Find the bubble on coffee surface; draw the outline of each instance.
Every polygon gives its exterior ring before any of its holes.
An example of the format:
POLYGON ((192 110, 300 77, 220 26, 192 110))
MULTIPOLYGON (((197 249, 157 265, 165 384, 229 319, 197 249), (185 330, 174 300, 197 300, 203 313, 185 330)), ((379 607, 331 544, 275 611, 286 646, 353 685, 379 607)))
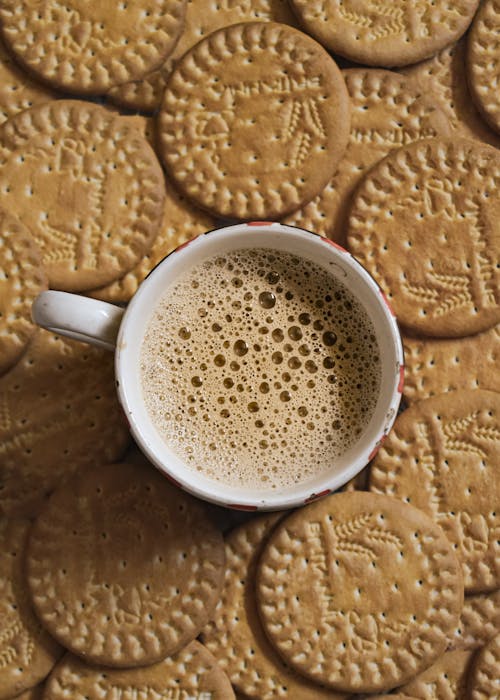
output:
POLYGON ((373 414, 379 390, 381 373, 379 350, 373 326, 365 310, 341 282, 315 263, 281 251, 244 249, 209 259, 186 273, 167 290, 153 312, 141 349, 142 388, 146 407, 159 434, 187 465, 211 478, 232 486, 265 489, 283 488, 307 480, 335 467, 336 460, 356 442, 373 414))

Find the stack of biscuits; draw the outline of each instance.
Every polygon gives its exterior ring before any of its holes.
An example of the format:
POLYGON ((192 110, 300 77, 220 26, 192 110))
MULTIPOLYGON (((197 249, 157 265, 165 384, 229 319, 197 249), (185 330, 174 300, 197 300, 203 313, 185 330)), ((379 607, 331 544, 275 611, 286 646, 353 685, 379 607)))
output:
POLYGON ((440 700, 500 700, 500 257, 500 0, 119 0, 85 3, 73 0, 0 0, 0 700, 173 700, 394 698, 440 700), (280 221, 327 237, 346 247, 370 272, 390 300, 403 334, 406 361, 403 411, 371 464, 346 487, 291 513, 233 514, 195 500, 167 481, 135 450, 115 394, 112 354, 33 326, 30 305, 48 287, 126 305, 150 270, 173 249, 198 234, 232 221, 280 221))

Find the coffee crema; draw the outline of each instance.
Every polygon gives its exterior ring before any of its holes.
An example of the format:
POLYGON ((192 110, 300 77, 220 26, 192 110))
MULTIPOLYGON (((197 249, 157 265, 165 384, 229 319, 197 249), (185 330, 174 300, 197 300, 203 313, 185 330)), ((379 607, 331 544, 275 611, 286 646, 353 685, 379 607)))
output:
POLYGON ((266 490, 288 487, 335 469, 335 461, 358 440, 374 412, 380 388, 381 365, 374 327, 364 308, 340 281, 315 263, 286 252, 267 249, 244 249, 207 259, 184 274, 167 289, 152 313, 141 349, 142 390, 145 404, 154 426, 168 447, 193 469, 229 486, 266 490))

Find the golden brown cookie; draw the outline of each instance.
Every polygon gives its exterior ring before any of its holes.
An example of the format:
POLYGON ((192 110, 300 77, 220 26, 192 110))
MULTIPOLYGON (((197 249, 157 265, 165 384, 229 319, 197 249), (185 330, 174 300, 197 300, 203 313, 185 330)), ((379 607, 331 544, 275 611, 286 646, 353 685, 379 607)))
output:
POLYGON ((457 138, 452 140, 431 139, 415 143, 389 155, 369 172, 353 196, 348 225, 348 245, 351 251, 374 277, 389 296, 399 321, 413 332, 442 337, 460 337, 486 330, 500 321, 500 197, 500 152, 492 147, 472 141, 457 138))
POLYGON ((471 97, 467 82, 464 78, 465 72, 465 59, 466 41, 464 37, 458 42, 442 50, 435 56, 414 66, 405 69, 403 73, 417 82, 421 90, 445 113, 453 130, 460 136, 485 142, 496 147, 500 147, 500 136, 490 129, 477 110, 471 97))
POLYGON ((476 649, 482 647, 494 636, 500 632, 500 589, 491 593, 478 594, 465 597, 459 625, 450 638, 448 646, 451 649, 476 649))
POLYGON ((324 45, 335 52, 353 61, 376 66, 403 66, 425 59, 457 40, 467 29, 479 4, 479 0, 415 0, 410 3, 405 0, 290 0, 292 6, 304 27, 324 45))
POLYGON ((36 613, 48 631, 68 649, 91 663, 120 667, 132 667, 149 665, 177 652, 196 637, 210 618, 219 597, 224 575, 224 549, 222 537, 209 520, 201 503, 176 488, 156 468, 123 464, 97 465, 75 475, 53 493, 34 523, 30 536, 26 560, 28 583, 36 613))
POLYGON ((211 623, 204 628, 202 635, 203 642, 227 673, 235 689, 241 692, 243 697, 258 700, 273 700, 277 698, 288 698, 292 700, 340 700, 342 696, 321 687, 302 677, 286 667, 269 642, 260 623, 255 596, 255 578, 260 554, 274 527, 282 515, 273 513, 259 517, 239 526, 226 537, 226 570, 225 581, 221 596, 211 623))
POLYGON ((0 127, 0 206, 19 218, 29 229, 40 249, 51 287, 74 291, 96 288, 122 276, 140 260, 152 245, 161 222, 165 192, 163 172, 153 150, 139 132, 120 117, 92 103, 73 100, 59 100, 35 107, 14 117, 0 127))
POLYGON ((470 667, 472 652, 466 651, 454 651, 446 653, 431 666, 407 684, 397 690, 405 697, 412 700, 467 700, 466 686, 467 682, 467 674, 470 667))
POLYGON ((0 517, 0 700, 8 700, 37 684, 47 676, 62 653, 62 649, 43 629, 32 610, 24 574, 24 556, 30 523, 26 520, 9 520, 0 517))
POLYGON ((121 457, 129 441, 129 434, 123 413, 116 396, 112 353, 59 337, 45 330, 39 330, 24 355, 15 367, 0 379, 0 514, 32 516, 45 497, 63 477, 78 469, 84 470, 94 464, 113 461, 121 457))
POLYGON ((470 390, 445 393, 416 403, 398 417, 391 432, 372 463, 370 475, 370 490, 399 498, 423 510, 439 524, 453 545, 456 554, 463 567, 465 590, 471 592, 482 592, 500 588, 500 544, 499 540, 500 520, 500 480, 498 476, 498 464, 500 460, 500 394, 482 390, 470 390))
POLYGON ((351 131, 347 148, 334 175, 324 190, 307 204, 284 219, 283 223, 297 226, 326 236, 345 245, 345 226, 351 195, 365 173, 392 150, 421 139, 439 136, 448 136, 451 132, 446 116, 428 95, 411 79, 390 71, 365 68, 342 70, 351 102, 351 131))
POLYGON ((0 375, 11 368, 19 359, 37 329, 31 319, 31 306, 34 300, 41 291, 47 288, 47 279, 42 266, 40 253, 27 228, 19 221, 6 212, 0 210, 0 375))
POLYGON ((344 692, 382 692, 405 682, 434 662, 445 650, 448 636, 457 624, 463 603, 463 584, 460 566, 444 533, 425 513, 397 499, 364 492, 335 494, 296 511, 280 523, 271 536, 261 557, 257 580, 257 596, 261 618, 268 636, 285 661, 308 677, 344 692))
POLYGON ((500 98, 499 94, 500 72, 500 47, 498 39, 500 31, 500 0, 484 0, 474 20, 467 42, 467 70, 470 89, 476 105, 489 124, 496 132, 500 132, 500 98))
POLYGON ((12 58, 7 52, 2 41, 0 39, 0 124, 16 114, 38 104, 54 99, 55 93, 47 87, 36 83, 23 71, 18 67, 12 58))
POLYGON ((95 95, 102 94, 113 86, 144 75, 159 66, 175 45, 183 28, 186 0, 144 0, 140 3, 115 0, 97 3, 82 3, 77 0, 65 0, 64 4, 56 0, 3 0, 0 10, 2 36, 9 49, 27 70, 51 85, 66 92, 95 95))
POLYGON ((188 0, 186 11, 185 27, 176 46, 161 67, 138 80, 125 83, 113 88, 107 93, 107 97, 113 102, 124 107, 145 112, 153 112, 160 107, 165 85, 178 59, 204 37, 223 27, 246 21, 272 21, 295 25, 296 21, 286 0, 254 0, 243 2, 233 2, 226 0, 214 3, 203 0, 188 0))
POLYGON ((469 691, 468 700, 498 700, 500 697, 500 633, 494 637, 479 651, 472 664, 468 686, 469 691))
POLYGON ((217 216, 241 219, 272 218, 281 216, 303 205, 321 191, 333 174, 347 144, 349 134, 350 110, 349 99, 343 78, 335 62, 317 42, 290 26, 269 22, 247 22, 218 30, 200 42, 178 62, 168 81, 159 117, 158 144, 163 162, 179 189, 196 203, 217 216))
POLYGON ((464 338, 450 339, 413 338, 408 336, 403 337, 405 360, 404 397, 409 403, 448 391, 475 388, 488 389, 500 392, 500 376, 497 370, 500 356, 500 325, 482 333, 464 338))
POLYGON ((104 698, 150 700, 181 700, 195 698, 199 700, 234 700, 235 696, 228 678, 205 647, 197 641, 193 641, 176 654, 154 664, 143 668, 115 669, 91 666, 71 654, 67 654, 55 668, 48 679, 42 700, 96 700, 104 698))
POLYGON ((128 302, 140 284, 154 267, 171 252, 180 245, 202 233, 216 228, 216 221, 206 213, 195 208, 170 186, 167 190, 163 220, 158 234, 149 253, 129 272, 125 276, 106 286, 87 293, 92 297, 111 302, 128 302))

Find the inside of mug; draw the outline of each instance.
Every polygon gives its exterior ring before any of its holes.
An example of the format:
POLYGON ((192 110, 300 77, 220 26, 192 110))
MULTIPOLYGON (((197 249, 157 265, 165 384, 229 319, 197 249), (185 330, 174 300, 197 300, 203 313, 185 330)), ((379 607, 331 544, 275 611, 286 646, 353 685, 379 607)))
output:
POLYGON ((368 274, 349 254, 325 239, 292 227, 271 224, 255 226, 240 224, 204 234, 171 254, 153 271, 131 301, 120 330, 116 358, 120 398, 129 419, 134 436, 151 461, 187 490, 198 496, 223 505, 274 509, 289 507, 311 499, 320 494, 337 489, 358 473, 367 463, 394 421, 400 397, 398 387, 402 370, 402 351, 396 323, 380 290, 368 274), (141 343, 156 302, 164 295, 165 291, 189 270, 211 257, 246 248, 260 248, 282 251, 312 261, 340 280, 362 305, 373 323, 381 359, 381 378, 380 391, 374 412, 357 441, 336 459, 331 468, 310 479, 285 488, 259 490, 229 486, 208 477, 188 466, 167 445, 154 426, 144 403, 140 367, 141 343))

